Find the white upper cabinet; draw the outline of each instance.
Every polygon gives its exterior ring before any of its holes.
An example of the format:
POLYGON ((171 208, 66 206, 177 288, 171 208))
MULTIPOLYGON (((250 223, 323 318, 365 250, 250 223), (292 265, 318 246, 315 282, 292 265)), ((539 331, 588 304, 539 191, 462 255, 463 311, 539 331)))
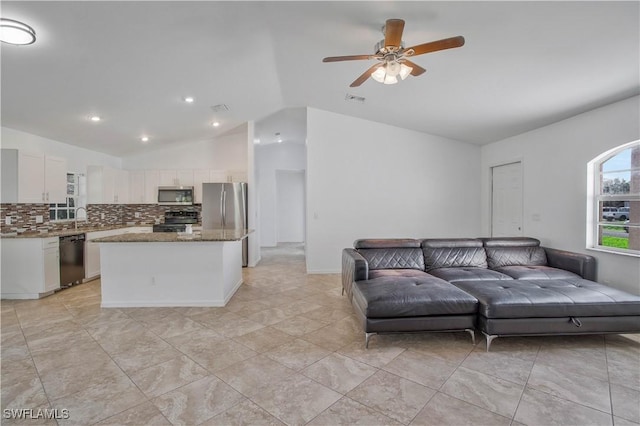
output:
POLYGON ((193 171, 194 200, 194 203, 198 204, 202 203, 202 184, 210 181, 210 169, 199 169, 193 171))
POLYGON ((2 149, 2 203, 64 203, 66 199, 66 184, 67 162, 63 157, 47 156, 41 153, 33 153, 10 149, 2 149))
POLYGON ((194 184, 194 170, 177 170, 176 173, 176 185, 179 186, 193 186, 194 184))
POLYGON ((140 170, 136 170, 132 171, 129 171, 129 204, 141 204, 145 203, 145 172, 140 170))
POLYGON ((153 204, 157 203, 158 199, 159 174, 159 170, 144 170, 145 180, 145 203, 149 204, 153 204))
POLYGON ((188 170, 159 170, 159 181, 158 186, 193 186, 194 180, 194 171, 190 169, 188 170))
POLYGON ((123 204, 129 202, 129 175, 127 170, 122 170, 116 169, 106 166, 87 166, 87 204, 123 204))
POLYGON ((59 157, 45 156, 45 176, 44 180, 47 203, 65 203, 67 195, 67 160, 59 157))
POLYGON ((158 186, 176 186, 177 175, 176 174, 176 170, 160 170, 158 173, 158 186))
POLYGON ((228 182, 227 170, 215 170, 211 169, 209 175, 210 175, 209 180, 208 182, 213 183, 223 183, 228 182))
POLYGON ((118 204, 126 204, 130 203, 130 192, 129 171, 116 169, 114 175, 114 202, 118 204))

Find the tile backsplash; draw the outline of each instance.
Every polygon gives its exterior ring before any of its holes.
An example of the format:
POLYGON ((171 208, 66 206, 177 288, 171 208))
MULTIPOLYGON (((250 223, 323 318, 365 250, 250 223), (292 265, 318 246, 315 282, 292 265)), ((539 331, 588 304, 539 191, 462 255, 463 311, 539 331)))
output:
MULTIPOLYGON (((201 205, 195 205, 191 207, 183 208, 150 204, 93 204, 87 206, 87 221, 78 221, 78 229, 120 225, 151 225, 164 222, 164 215, 166 211, 182 209, 196 210, 201 213, 201 205)), ((0 233, 35 233, 49 231, 59 231, 69 229, 73 229, 75 225, 74 221, 49 221, 49 204, 2 204, 0 206, 0 233), (43 216, 43 223, 36 223, 37 216, 43 216), (6 223, 6 217, 11 217, 11 224, 6 223)))

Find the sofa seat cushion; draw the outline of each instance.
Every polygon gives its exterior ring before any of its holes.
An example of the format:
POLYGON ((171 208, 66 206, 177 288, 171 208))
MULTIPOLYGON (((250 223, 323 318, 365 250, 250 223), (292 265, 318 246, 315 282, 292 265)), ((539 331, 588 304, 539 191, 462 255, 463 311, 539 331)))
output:
POLYGON ((377 270, 370 270, 368 277, 369 280, 382 277, 429 277, 429 274, 423 271, 415 269, 379 269, 377 270))
POLYGON ((443 268, 433 269, 429 271, 429 274, 445 280, 449 282, 480 280, 512 280, 512 277, 503 273, 479 267, 456 267, 452 268, 443 268))
POLYGON ((479 314, 487 318, 527 318, 620 316, 640 315, 640 297, 606 286, 590 281, 579 278, 577 279, 528 280, 472 281, 460 281, 452 284, 477 298, 479 302, 479 314))
POLYGON ((530 266, 519 265, 515 266, 507 266, 494 269, 503 274, 505 274, 515 279, 528 279, 532 280, 537 279, 572 279, 581 278, 580 276, 572 272, 566 270, 545 266, 530 266))
POLYGON ((477 299, 445 281, 435 277, 396 277, 388 276, 368 280, 355 282, 352 289, 353 293, 353 301, 367 318, 389 318, 446 315, 465 315, 477 313, 477 299))

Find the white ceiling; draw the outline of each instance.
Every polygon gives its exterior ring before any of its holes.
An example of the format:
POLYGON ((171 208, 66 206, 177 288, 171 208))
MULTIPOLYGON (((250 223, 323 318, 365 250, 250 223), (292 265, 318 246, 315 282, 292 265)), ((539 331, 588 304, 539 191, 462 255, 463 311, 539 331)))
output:
POLYGON ((277 111, 310 106, 481 145, 545 125, 578 113, 640 93, 640 2, 501 2, 417 2, 304 2, 126 1, 18 2, 2 1, 2 16, 26 22, 35 28, 39 40, 32 46, 1 45, 2 125, 71 144, 119 156, 167 144, 212 138, 248 120, 257 120, 258 138, 272 138, 279 120, 300 119, 303 114, 277 111), (403 18, 406 22, 403 38, 407 46, 463 34, 466 46, 416 57, 414 61, 427 69, 427 73, 389 87, 368 79, 359 89, 347 86, 373 63, 366 61, 321 63, 324 56, 373 53, 373 45, 382 38, 380 29, 387 18, 403 18), (347 92, 367 98, 364 104, 344 101, 347 92), (215 114, 209 107, 225 103, 231 111, 215 114), (87 121, 91 113, 104 117, 100 124, 87 121), (188 105, 180 100, 184 95, 194 95, 196 102, 188 105), (138 140, 143 133, 152 139, 146 146, 138 140), (215 119, 223 123, 217 130, 210 126, 215 119), (267 116, 269 124, 259 124, 267 116))

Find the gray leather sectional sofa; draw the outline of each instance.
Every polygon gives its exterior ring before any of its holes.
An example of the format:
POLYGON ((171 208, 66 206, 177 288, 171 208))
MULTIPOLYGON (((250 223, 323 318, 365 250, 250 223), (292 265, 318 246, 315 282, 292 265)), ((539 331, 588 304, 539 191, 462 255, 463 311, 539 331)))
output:
POLYGON ((540 241, 533 238, 516 237, 512 238, 442 239, 365 239, 356 241, 353 248, 344 248, 342 256, 342 280, 343 288, 363 326, 367 348, 371 336, 378 333, 428 331, 468 331, 475 344, 474 331, 479 330, 486 336, 487 352, 493 339, 500 336, 567 334, 640 333, 640 297, 595 282, 595 259, 590 256, 540 246, 540 241))

